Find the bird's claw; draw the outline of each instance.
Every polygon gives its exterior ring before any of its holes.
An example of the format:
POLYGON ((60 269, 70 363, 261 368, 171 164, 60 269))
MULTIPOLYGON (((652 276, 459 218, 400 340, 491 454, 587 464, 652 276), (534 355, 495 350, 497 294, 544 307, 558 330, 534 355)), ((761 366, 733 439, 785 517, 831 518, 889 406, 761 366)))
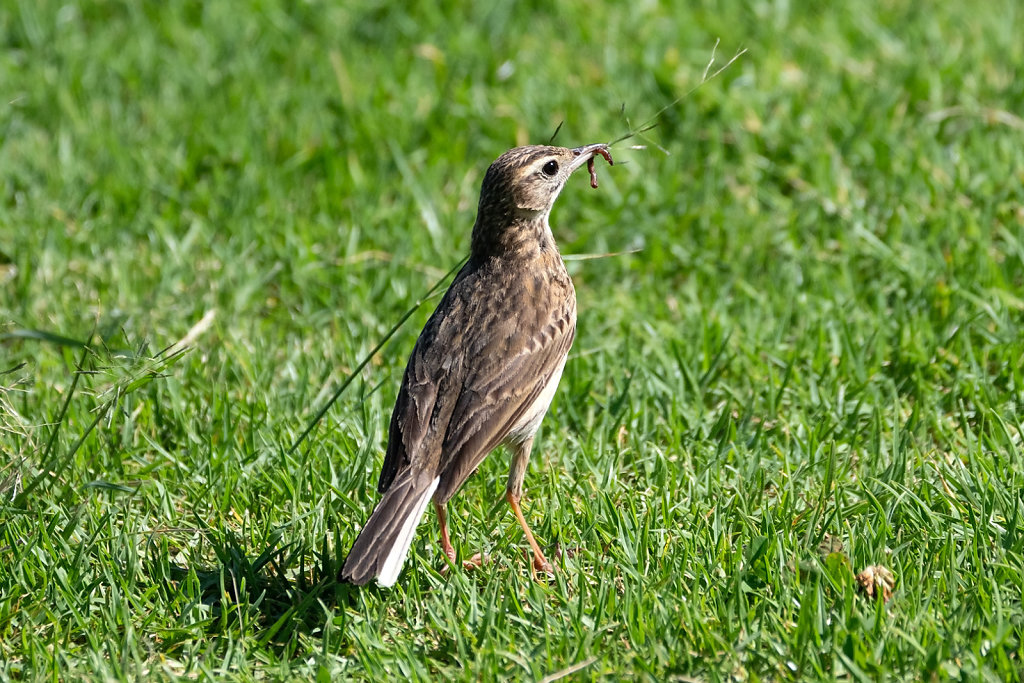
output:
MULTIPOLYGON (((461 565, 464 571, 471 571, 483 568, 484 566, 493 563, 490 555, 477 552, 471 558, 462 561, 461 565)), ((449 559, 450 561, 439 571, 443 575, 447 575, 452 566, 457 566, 453 552, 449 559)))
POLYGON ((478 552, 468 559, 462 562, 464 570, 472 570, 479 569, 487 565, 491 564, 492 561, 490 555, 478 552))

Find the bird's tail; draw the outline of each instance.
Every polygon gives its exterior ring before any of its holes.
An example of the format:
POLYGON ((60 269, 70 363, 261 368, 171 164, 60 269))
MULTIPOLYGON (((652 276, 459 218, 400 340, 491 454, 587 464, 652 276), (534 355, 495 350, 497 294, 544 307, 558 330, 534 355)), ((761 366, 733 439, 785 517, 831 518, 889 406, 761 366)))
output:
POLYGON ((394 481, 382 497, 352 546, 339 575, 340 580, 357 585, 367 584, 375 576, 381 586, 390 587, 395 583, 409 551, 415 530, 427 506, 439 483, 439 476, 425 483, 413 477, 401 477, 394 481))

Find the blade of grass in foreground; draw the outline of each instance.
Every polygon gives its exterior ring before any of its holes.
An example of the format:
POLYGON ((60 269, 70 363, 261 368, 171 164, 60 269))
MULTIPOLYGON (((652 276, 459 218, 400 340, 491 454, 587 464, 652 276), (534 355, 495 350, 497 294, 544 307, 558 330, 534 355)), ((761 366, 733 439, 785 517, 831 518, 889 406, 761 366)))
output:
POLYGON ((40 471, 25 487, 17 496, 14 501, 15 505, 19 507, 23 506, 28 496, 50 478, 56 478, 73 457, 82 444, 85 438, 99 422, 103 417, 105 410, 100 411, 87 428, 82 437, 68 453, 54 466, 48 466, 49 460, 54 448, 61 427, 65 420, 72 400, 83 372, 82 368, 89 353, 90 338, 82 347, 82 354, 76 366, 73 378, 42 455, 40 471))
POLYGON ((370 350, 342 383, 331 397, 310 421, 305 429, 289 449, 289 454, 294 453, 355 378, 373 357, 420 307, 424 303, 436 293, 445 282, 468 260, 468 256, 464 257, 441 278, 421 297, 413 305, 395 324, 374 347, 370 350))

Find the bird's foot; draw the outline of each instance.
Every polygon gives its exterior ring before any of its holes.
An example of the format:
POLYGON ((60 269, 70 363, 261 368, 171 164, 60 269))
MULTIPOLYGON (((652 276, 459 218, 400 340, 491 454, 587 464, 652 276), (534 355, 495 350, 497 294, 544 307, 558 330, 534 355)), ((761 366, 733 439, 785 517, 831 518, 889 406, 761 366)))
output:
MULTIPOLYGON (((461 562, 463 570, 470 571, 480 569, 487 565, 491 564, 492 560, 489 555, 478 552, 468 559, 461 562)), ((457 566, 453 551, 449 557, 449 562, 439 571, 443 575, 447 575, 451 567, 457 566)))
MULTIPOLYGON (((542 555, 533 554, 532 558, 531 567, 531 573, 536 579, 543 578, 550 578, 554 576, 554 569, 550 562, 542 555)), ((528 554, 524 550, 524 557, 529 558, 528 554)))
POLYGON ((492 561, 490 556, 486 554, 478 552, 468 559, 462 562, 464 570, 470 571, 483 568, 486 565, 490 564, 492 561))

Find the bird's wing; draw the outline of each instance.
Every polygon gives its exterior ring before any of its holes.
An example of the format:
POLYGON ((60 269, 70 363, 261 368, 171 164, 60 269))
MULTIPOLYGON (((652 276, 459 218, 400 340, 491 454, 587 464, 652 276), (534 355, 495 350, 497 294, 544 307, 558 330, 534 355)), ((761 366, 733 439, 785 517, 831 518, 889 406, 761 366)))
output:
POLYGON ((451 323, 464 315, 463 297, 459 295, 467 278, 472 276, 468 263, 455 279, 419 336, 404 373, 401 388, 391 417, 387 449, 378 484, 379 493, 386 492, 398 474, 411 466, 414 455, 421 468, 432 460, 437 460, 442 442, 437 433, 437 419, 434 415, 439 394, 443 397, 461 382, 462 367, 461 356, 443 357, 444 349, 459 349, 461 326, 451 323))
POLYGON ((435 498, 446 501, 532 406, 564 360, 575 334, 575 298, 567 278, 563 286, 554 288, 551 305, 531 306, 529 287, 506 286, 499 296, 481 296, 480 291, 489 291, 485 283, 477 281, 476 273, 464 269, 446 294, 420 336, 407 366, 390 425, 388 446, 378 488, 385 492, 398 473, 411 466, 424 476, 442 476, 435 498))
POLYGON ((575 300, 570 295, 531 324, 521 318, 515 320, 516 333, 509 339, 496 342, 476 357, 482 362, 467 378, 450 417, 440 461, 441 480, 434 498, 447 501, 475 470, 486 455, 508 437, 513 428, 534 410, 536 402, 556 373, 560 373, 575 334, 575 300))

